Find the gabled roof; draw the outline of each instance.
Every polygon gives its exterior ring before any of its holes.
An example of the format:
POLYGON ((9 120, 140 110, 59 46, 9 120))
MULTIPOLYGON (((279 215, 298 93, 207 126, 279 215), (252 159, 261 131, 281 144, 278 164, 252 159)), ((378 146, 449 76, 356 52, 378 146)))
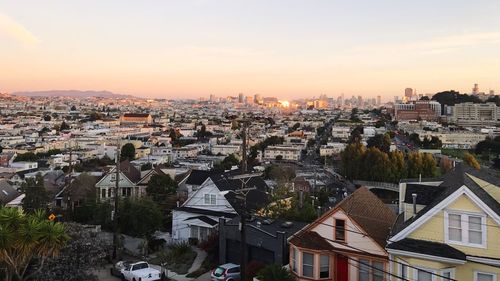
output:
POLYGON ((416 200, 416 204, 423 205, 427 205, 431 203, 442 191, 443 193, 443 187, 427 185, 423 184, 409 183, 406 187, 404 202, 411 204, 413 203, 413 199, 412 194, 417 194, 416 200))
POLYGON ((213 171, 199 170, 192 170, 185 183, 191 185, 195 185, 199 186, 205 182, 207 178, 208 178, 213 175, 217 174, 217 173, 213 171))
MULTIPOLYGON (((266 194, 268 190, 268 186, 262 178, 261 176, 255 176, 246 180, 246 188, 256 188, 248 192, 246 196, 246 210, 256 210, 264 206, 268 202, 268 198, 266 194)), ((237 176, 234 171, 230 173, 218 174, 210 176, 215 185, 217 186, 220 191, 226 191, 230 190, 235 191, 244 188, 242 180, 236 179, 231 179, 230 176, 237 176)), ((237 199, 235 193, 229 192, 224 196, 235 210, 241 210, 241 201, 237 199)))
POLYGON ((473 176, 486 181, 492 185, 488 188, 498 188, 500 185, 500 179, 491 176, 481 171, 476 170, 464 165, 457 165, 454 170, 448 173, 444 176, 443 181, 436 189, 440 189, 442 191, 434 193, 434 198, 428 205, 418 212, 416 216, 403 222, 398 221, 398 224, 394 225, 392 234, 394 236, 401 232, 418 220, 424 217, 429 212, 433 210, 446 199, 464 186, 465 186, 487 206, 498 218, 500 215, 500 203, 496 200, 470 177, 473 176))
POLYGON ((390 228, 396 219, 396 214, 375 195, 365 187, 360 187, 348 197, 341 201, 337 207, 343 210, 346 214, 349 217, 359 224, 364 231, 382 247, 385 247, 387 238, 390 232, 390 228))
POLYGON ((128 179, 134 183, 137 183, 141 178, 141 172, 133 165, 127 160, 120 162, 120 170, 128 179))
POLYGON ((290 242, 297 246, 302 245, 307 249, 306 245, 313 247, 320 247, 327 250, 335 247, 324 238, 315 232, 311 230, 322 221, 330 217, 335 213, 341 210, 353 221, 358 224, 361 229, 377 244, 384 250, 387 238, 389 234, 391 226, 396 218, 395 213, 387 206, 374 194, 365 187, 360 187, 348 197, 343 200, 334 208, 324 214, 314 222, 309 225, 291 239, 290 242), (301 242, 304 238, 306 242, 301 242), (318 240, 320 236, 322 241, 318 240), (308 239, 312 241, 307 242, 308 239))

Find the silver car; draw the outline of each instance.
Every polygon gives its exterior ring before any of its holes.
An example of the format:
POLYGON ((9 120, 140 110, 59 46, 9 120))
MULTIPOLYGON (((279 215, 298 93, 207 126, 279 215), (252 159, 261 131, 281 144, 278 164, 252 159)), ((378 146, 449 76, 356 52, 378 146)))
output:
POLYGON ((212 271, 211 274, 211 280, 214 281, 239 281, 241 280, 240 273, 240 266, 232 263, 228 263, 219 266, 212 271))

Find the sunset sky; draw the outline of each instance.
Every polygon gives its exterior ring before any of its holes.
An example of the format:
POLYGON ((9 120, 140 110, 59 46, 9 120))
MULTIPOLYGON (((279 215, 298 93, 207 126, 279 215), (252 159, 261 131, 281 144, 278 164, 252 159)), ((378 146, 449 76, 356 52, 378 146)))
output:
POLYGON ((0 2, 0 92, 61 89, 102 90, 147 97, 171 98, 221 96, 259 93, 264 96, 274 96, 285 99, 326 95, 336 97, 341 94, 371 97, 382 95, 386 100, 403 93, 406 87, 415 87, 420 94, 452 89, 467 93, 476 82, 484 92, 493 89, 500 93, 500 0, 385 1, 287 0, 163 0, 115 0, 17 0, 0 2))

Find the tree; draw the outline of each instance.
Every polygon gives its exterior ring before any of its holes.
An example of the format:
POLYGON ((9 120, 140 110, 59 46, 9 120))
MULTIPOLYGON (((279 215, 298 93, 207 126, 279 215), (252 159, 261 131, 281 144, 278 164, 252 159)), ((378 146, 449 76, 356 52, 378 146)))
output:
POLYGON ((229 170, 234 166, 236 166, 240 164, 240 162, 236 157, 234 154, 230 154, 221 161, 221 163, 214 165, 214 170, 218 171, 222 171, 229 170))
POLYGON ((362 165, 362 169, 359 176, 362 179, 373 181, 385 181, 388 179, 390 170, 388 168, 390 164, 389 158, 387 154, 374 147, 370 147, 372 148, 368 148, 362 157, 361 163, 362 165))
POLYGON ((51 121, 52 117, 49 115, 45 115, 43 119, 45 120, 43 121, 48 121, 46 122, 51 121))
POLYGON ((72 111, 76 111, 77 109, 75 105, 72 105, 70 110, 72 111))
POLYGON ((391 140, 390 136, 387 134, 378 134, 373 137, 369 138, 367 142, 367 147, 369 148, 371 147, 375 147, 382 151, 388 154, 390 150, 391 140))
POLYGON ((128 143, 122 146, 120 156, 122 160, 128 160, 130 161, 135 159, 135 147, 132 143, 128 143))
POLYGON ((61 131, 68 130, 70 129, 70 127, 64 120, 59 127, 60 132, 61 131))
POLYGON ((70 239, 64 248, 61 249, 59 256, 54 259, 49 260, 44 270, 37 275, 36 280, 43 281, 61 280, 74 281, 98 281, 97 276, 94 275, 92 270, 107 263, 106 258, 111 251, 111 243, 101 235, 97 235, 90 229, 75 223, 65 223, 65 229, 70 239))
POLYGON ((404 155, 401 151, 395 151, 389 152, 390 170, 389 178, 391 182, 398 182, 402 179, 407 177, 407 170, 404 155))
POLYGON ((363 130, 364 130, 363 126, 357 126, 352 130, 349 138, 348 143, 352 144, 353 143, 360 143, 362 139, 363 130))
POLYGON ((481 169, 481 167, 479 163, 475 157, 475 156, 468 152, 465 152, 463 156, 463 158, 464 162, 474 169, 479 170, 481 169))
POLYGON ((49 201, 49 198, 44 186, 44 180, 40 173, 38 173, 35 178, 36 179, 30 178, 26 179, 26 182, 21 185, 21 190, 25 193, 25 197, 22 201, 23 209, 30 213, 32 213, 38 210, 45 210, 49 201))
POLYGON ((452 170, 453 168, 453 162, 448 156, 444 156, 444 154, 441 158, 440 163, 440 167, 443 174, 448 172, 452 170))
POLYGON ((288 269, 284 268, 281 266, 276 264, 272 264, 265 267, 261 270, 258 272, 257 276, 260 281, 294 281, 295 279, 293 275, 288 269))
POLYGON ((4 280, 31 280, 44 270, 47 260, 56 257, 69 240, 64 227, 61 223, 54 222, 50 222, 43 211, 39 211, 29 214, 24 214, 19 209, 11 208, 0 208, 0 262, 4 268, 4 280))
POLYGON ((154 174, 150 179, 146 188, 146 192, 151 199, 158 204, 165 203, 167 197, 171 195, 176 194, 177 184, 169 175, 161 174, 154 174))
POLYGON ((420 147, 421 145, 421 141, 419 135, 420 134, 414 133, 413 133, 409 135, 409 139, 416 147, 420 147))
POLYGON ((358 179, 360 175, 361 167, 361 162, 363 158, 365 152, 365 148, 360 142, 356 142, 348 145, 345 149, 341 154, 342 169, 344 176, 350 179, 358 179))
POLYGON ((119 216, 119 227, 122 232, 137 237, 146 237, 152 235, 157 230, 159 230, 162 223, 162 212, 156 203, 149 199, 131 200, 127 198, 120 203, 119 216))

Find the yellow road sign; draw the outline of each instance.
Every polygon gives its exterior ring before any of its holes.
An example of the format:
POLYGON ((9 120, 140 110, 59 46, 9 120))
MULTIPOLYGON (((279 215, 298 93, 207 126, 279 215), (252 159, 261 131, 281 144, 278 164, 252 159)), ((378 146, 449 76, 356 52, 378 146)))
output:
POLYGON ((48 218, 50 221, 54 221, 56 217, 54 214, 50 214, 48 218))

